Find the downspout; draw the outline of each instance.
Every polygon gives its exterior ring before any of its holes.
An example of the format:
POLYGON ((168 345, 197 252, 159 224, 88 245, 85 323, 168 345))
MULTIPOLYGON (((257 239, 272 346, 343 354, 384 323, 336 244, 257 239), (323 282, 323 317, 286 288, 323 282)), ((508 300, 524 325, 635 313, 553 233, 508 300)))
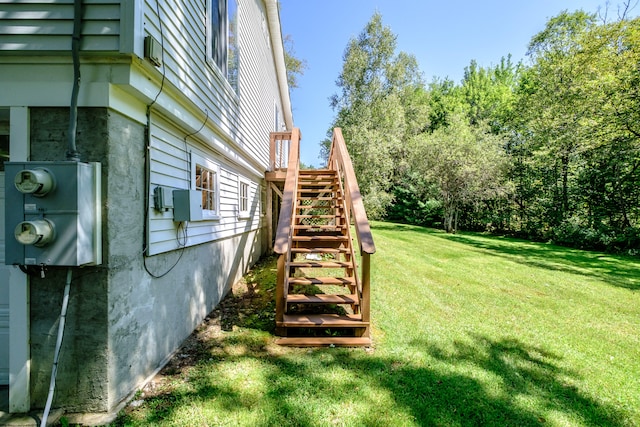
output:
POLYGON ((283 42, 281 29, 279 12, 277 0, 264 0, 267 12, 267 18, 272 46, 277 77, 285 122, 287 130, 293 130, 293 121, 291 104, 288 84, 283 42))
POLYGON ((73 73, 74 71, 73 86, 70 107, 70 114, 67 140, 68 138, 68 147, 66 155, 66 160, 76 161, 80 161, 80 157, 76 147, 77 113, 78 95, 80 84, 80 45, 81 35, 82 13, 82 0, 74 0, 74 15, 73 28, 72 43, 73 73))

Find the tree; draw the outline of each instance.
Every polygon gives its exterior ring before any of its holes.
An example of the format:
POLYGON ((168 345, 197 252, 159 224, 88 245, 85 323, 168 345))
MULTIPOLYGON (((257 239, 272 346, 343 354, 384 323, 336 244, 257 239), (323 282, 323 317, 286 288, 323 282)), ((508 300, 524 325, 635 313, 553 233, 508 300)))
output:
MULTIPOLYGON (((331 96, 331 107, 338 113, 332 127, 341 127, 352 159, 369 217, 382 218, 393 199, 390 188, 406 168, 406 142, 408 138, 424 129, 428 121, 426 95, 415 57, 404 53, 396 54, 396 37, 389 28, 383 25, 382 16, 376 12, 358 37, 350 40, 344 54, 342 71, 336 82, 340 92, 331 96)), ((325 140, 324 155, 328 155, 328 146, 325 140)))
POLYGON ((297 58, 294 47, 294 43, 291 35, 287 34, 283 38, 285 62, 288 86, 292 89, 298 88, 298 77, 304 74, 305 69, 308 67, 306 60, 297 58))
POLYGON ((515 91, 521 66, 512 64, 511 55, 502 58, 498 65, 486 68, 479 66, 474 59, 465 69, 464 75, 460 89, 460 95, 471 124, 477 124, 483 122, 489 123, 493 132, 498 133, 504 132, 511 115, 515 98, 515 91))
POLYGON ((595 25, 595 16, 581 11, 570 13, 565 11, 550 20, 543 31, 533 37, 528 53, 534 63, 523 76, 520 87, 519 114, 528 133, 527 146, 520 153, 526 156, 525 162, 533 162, 531 170, 538 173, 541 185, 536 196, 541 200, 535 215, 545 217, 543 228, 558 226, 571 215, 574 205, 572 196, 575 173, 580 169, 578 155, 590 141, 590 135, 586 132, 585 122, 589 120, 584 104, 588 100, 584 98, 583 88, 587 81, 595 76, 592 69, 583 67, 577 59, 582 50, 581 37, 595 25))
POLYGON ((450 125, 438 129, 431 133, 424 133, 413 139, 412 162, 413 169, 421 174, 428 180, 436 184, 444 215, 444 227, 447 232, 455 232, 460 211, 465 205, 470 205, 506 194, 509 190, 509 185, 504 178, 507 158, 503 149, 505 139, 492 133, 486 125, 480 124, 473 126, 469 124, 467 118, 460 114, 450 116, 450 125))
POLYGON ((559 242, 586 247, 609 248, 614 246, 627 247, 640 243, 639 219, 640 189, 640 132, 638 107, 640 75, 640 20, 622 18, 616 22, 597 22, 596 17, 583 12, 563 13, 549 21, 544 31, 533 37, 529 51, 533 65, 523 73, 519 86, 517 117, 521 119, 517 132, 520 138, 512 153, 520 171, 517 177, 520 209, 526 228, 541 237, 551 238, 559 242))

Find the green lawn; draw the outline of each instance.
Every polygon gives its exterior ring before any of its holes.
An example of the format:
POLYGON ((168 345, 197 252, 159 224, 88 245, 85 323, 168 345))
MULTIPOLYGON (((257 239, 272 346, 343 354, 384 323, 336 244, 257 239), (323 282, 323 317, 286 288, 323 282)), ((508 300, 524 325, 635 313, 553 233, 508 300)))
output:
POLYGON ((373 223, 377 252, 372 258, 372 287, 373 349, 287 349, 273 345, 275 261, 267 259, 246 278, 246 287, 236 289, 192 338, 182 353, 166 368, 162 376, 138 397, 141 405, 124 411, 114 425, 240 426, 458 426, 474 425, 547 426, 640 426, 640 260, 511 239, 472 234, 447 235, 437 230, 386 223, 373 223))

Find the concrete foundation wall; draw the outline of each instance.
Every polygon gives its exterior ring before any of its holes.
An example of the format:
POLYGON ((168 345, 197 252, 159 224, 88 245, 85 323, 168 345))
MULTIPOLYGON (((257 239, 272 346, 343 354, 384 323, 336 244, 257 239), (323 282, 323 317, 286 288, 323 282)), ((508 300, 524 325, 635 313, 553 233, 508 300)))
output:
MULTIPOLYGON (((105 411, 107 407, 108 379, 108 325, 106 321, 108 310, 108 262, 105 256, 105 264, 97 267, 74 268, 64 336, 58 369, 54 402, 53 406, 86 411, 105 411)), ((31 307, 31 408, 44 408, 49 388, 51 371, 66 278, 67 268, 48 267, 42 279, 37 271, 31 275, 30 297, 31 307)), ((32 108, 30 113, 31 123, 31 160, 45 161, 64 160, 67 147, 66 139, 69 116, 69 108, 32 108)), ((105 198, 105 189, 109 182, 107 157, 108 141, 108 115, 106 109, 79 109, 77 142, 82 161, 103 161, 102 177, 104 210, 103 208, 103 234, 108 227, 108 202, 105 198)), ((103 244, 103 250, 109 247, 103 244)))
MULTIPOLYGON (((260 234, 254 232, 209 244, 186 248, 180 262, 164 277, 155 280, 148 275, 141 275, 139 281, 132 281, 125 278, 128 273, 115 273, 111 282, 109 313, 111 329, 110 338, 110 350, 112 361, 110 367, 111 407, 115 407, 141 385, 145 379, 163 365, 184 340, 230 289, 231 285, 240 278, 249 266, 259 259, 261 247, 260 234)), ((147 266, 154 274, 168 271, 180 255, 176 252, 160 255, 147 259, 147 266)))
MULTIPOLYGON (((162 254, 144 259, 145 189, 145 126, 107 109, 101 108, 80 108, 78 127, 78 150, 83 161, 98 161, 102 163, 103 229, 103 265, 74 269, 66 328, 58 373, 54 407, 62 407, 68 412, 111 412, 163 364, 202 319, 213 309, 235 281, 258 259, 264 248, 264 233, 254 231, 230 238, 162 254)), ((42 408, 46 400, 66 273, 66 269, 49 268, 44 279, 31 276, 32 408, 42 408)), ((65 108, 33 108, 31 112, 31 144, 32 160, 63 160, 66 149, 66 133, 69 111, 65 108)))

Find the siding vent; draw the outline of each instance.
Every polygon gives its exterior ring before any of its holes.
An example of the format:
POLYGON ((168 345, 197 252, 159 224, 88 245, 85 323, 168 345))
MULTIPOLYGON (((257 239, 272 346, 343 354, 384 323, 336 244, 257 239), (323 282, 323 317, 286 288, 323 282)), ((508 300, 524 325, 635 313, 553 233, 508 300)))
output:
POLYGON ((156 39, 151 36, 147 36, 144 40, 144 52, 145 58, 157 67, 160 67, 162 64, 162 47, 160 43, 156 39))

